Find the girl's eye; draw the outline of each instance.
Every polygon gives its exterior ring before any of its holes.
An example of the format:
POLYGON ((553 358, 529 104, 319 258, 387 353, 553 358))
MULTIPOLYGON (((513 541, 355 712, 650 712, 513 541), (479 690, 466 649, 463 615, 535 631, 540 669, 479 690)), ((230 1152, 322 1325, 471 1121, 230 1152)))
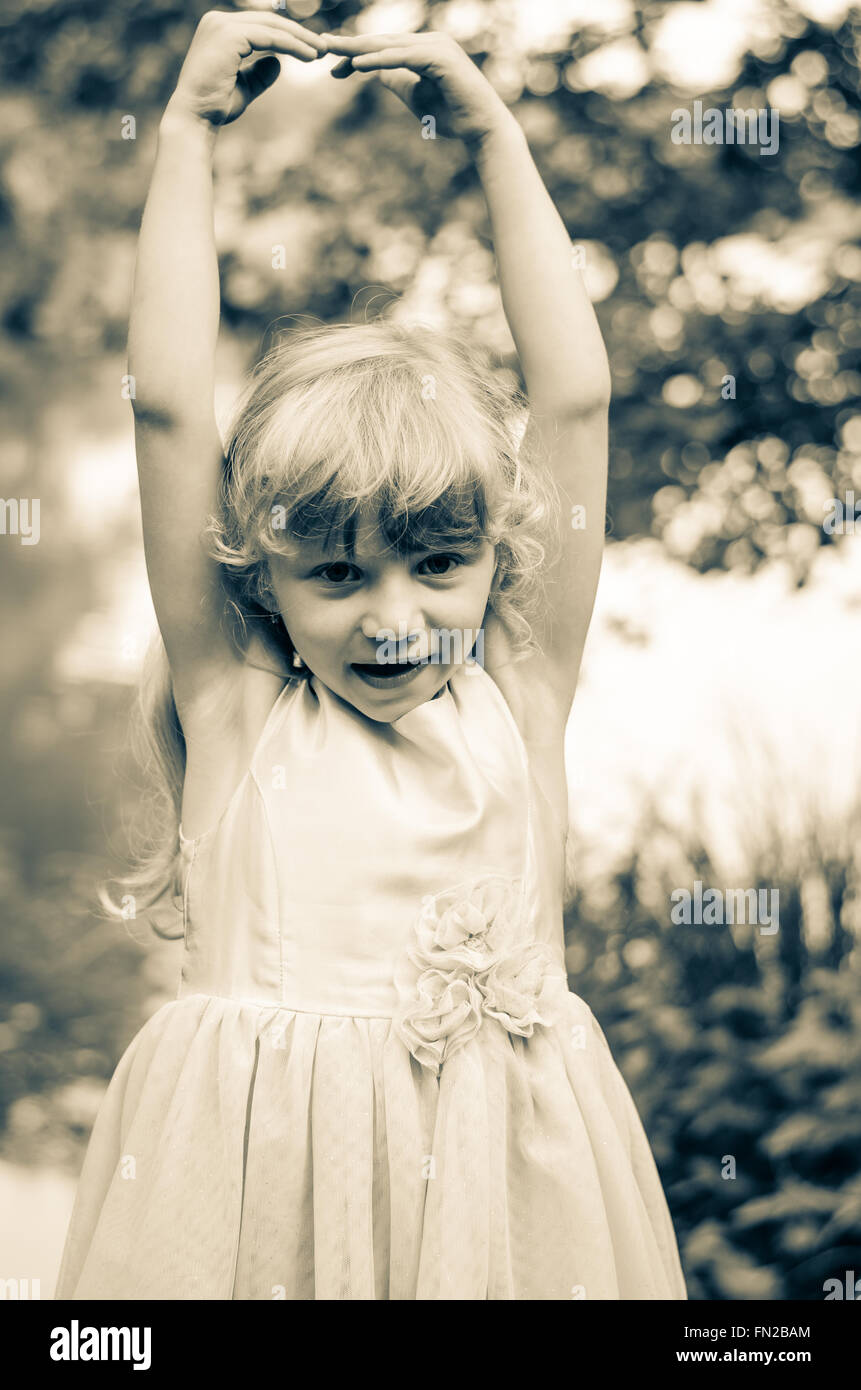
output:
POLYGON ((358 573, 355 566, 343 561, 339 561, 330 563, 318 572, 319 577, 323 578, 334 584, 342 584, 350 580, 349 570, 354 570, 358 573))
MULTIPOLYGON (((345 561, 334 561, 316 571, 315 576, 334 586, 343 586, 362 577, 357 567, 345 561)), ((420 562, 419 571, 430 577, 446 577, 464 562, 460 556, 448 553, 438 553, 426 557, 420 562), (427 571, 422 571, 422 566, 429 566, 427 571)))
POLYGON ((441 577, 452 572, 447 566, 456 567, 460 562, 459 557, 445 553, 440 553, 425 558, 420 564, 431 566, 431 575, 437 577, 441 577), (438 568, 441 564, 444 568, 438 568))

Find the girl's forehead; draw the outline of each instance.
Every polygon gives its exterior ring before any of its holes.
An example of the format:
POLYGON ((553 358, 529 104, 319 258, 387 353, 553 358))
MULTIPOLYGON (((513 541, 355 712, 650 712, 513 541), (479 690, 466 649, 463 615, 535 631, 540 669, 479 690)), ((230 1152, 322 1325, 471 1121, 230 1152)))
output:
POLYGON ((353 513, 344 526, 312 528, 310 533, 294 532, 291 538, 304 554, 337 555, 368 563, 394 559, 405 559, 413 554, 450 543, 476 552, 482 548, 483 540, 477 525, 474 530, 462 521, 459 526, 445 511, 434 516, 434 508, 427 514, 415 517, 411 526, 405 516, 395 527, 383 510, 366 504, 353 513))
POLYGON ((369 559, 382 557, 390 553, 394 553, 394 549, 387 538, 380 517, 365 511, 356 514, 352 524, 327 533, 294 536, 295 543, 304 551, 329 555, 336 553, 369 559))
MULTIPOLYGON (((342 538, 333 536, 328 542, 323 538, 296 538, 291 542, 305 558, 344 558, 366 565, 382 563, 409 563, 411 556, 445 546, 443 540, 423 544, 406 544, 398 546, 391 545, 378 527, 365 533, 357 532, 354 545, 349 547, 342 538)), ((458 538, 450 543, 460 551, 475 556, 489 543, 477 536, 473 538, 458 538)))

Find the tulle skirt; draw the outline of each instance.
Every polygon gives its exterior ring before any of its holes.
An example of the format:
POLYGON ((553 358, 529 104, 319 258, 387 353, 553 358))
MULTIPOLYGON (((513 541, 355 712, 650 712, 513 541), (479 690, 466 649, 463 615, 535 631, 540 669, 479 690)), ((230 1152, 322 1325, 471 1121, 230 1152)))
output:
POLYGON ((521 1038, 491 1019, 444 1063, 438 1076, 414 1059, 387 1018, 320 1015, 197 993, 166 1003, 135 1036, 117 1066, 94 1126, 69 1227, 55 1297, 62 1300, 686 1299, 672 1223, 652 1154, 633 1101, 592 1012, 578 996, 568 992, 561 1021, 521 1038))

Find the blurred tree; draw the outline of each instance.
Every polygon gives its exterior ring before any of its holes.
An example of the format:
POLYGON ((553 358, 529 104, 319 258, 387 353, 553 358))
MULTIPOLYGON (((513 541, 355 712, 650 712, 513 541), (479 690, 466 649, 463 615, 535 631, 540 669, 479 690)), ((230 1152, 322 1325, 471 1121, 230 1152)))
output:
MULTIPOLYGON (((835 539, 822 528, 824 500, 861 486, 858 349, 861 344, 861 223, 857 209, 861 16, 853 6, 837 28, 817 24, 787 0, 776 0, 754 25, 732 80, 711 91, 674 88, 661 55, 666 3, 584 11, 587 23, 550 26, 540 7, 442 2, 406 6, 415 22, 452 29, 514 106, 593 283, 616 377, 609 514, 617 537, 655 530, 695 565, 754 567, 766 556, 783 556, 800 583, 817 548, 835 539), (778 148, 769 156, 755 144, 676 144, 673 113, 697 100, 706 108, 779 109, 778 148)), ((154 130, 203 5, 134 0, 120 8, 99 0, 47 3, 13 0, 1 21, 0 69, 7 91, 0 131, 1 357, 6 365, 26 341, 88 356, 123 348, 132 247, 151 162, 154 130), (136 139, 123 139, 123 115, 135 116, 136 139)), ((345 318, 368 283, 379 287, 378 303, 406 292, 415 269, 430 255, 443 264, 438 299, 449 319, 506 351, 510 346, 482 291, 492 274, 483 206, 461 150, 418 138, 398 102, 375 83, 355 84, 349 105, 288 168, 245 136, 222 191, 233 212, 223 243, 225 320, 253 347, 283 311, 345 318), (304 226, 314 249, 288 287, 271 266, 271 228, 304 226)), ((389 14, 387 7, 287 0, 281 10, 322 29, 389 14)))
POLYGON ((755 925, 673 925, 669 912, 673 888, 700 880, 705 886, 726 883, 726 874, 707 855, 698 824, 680 840, 648 805, 635 851, 604 881, 578 890, 566 917, 571 988, 588 1000, 605 1032, 643 1118, 671 1205, 691 1298, 821 1299, 824 1281, 861 1267, 861 1187, 858 1176, 861 1133, 861 954, 858 947, 831 965, 844 920, 858 920, 861 859, 861 806, 845 854, 821 859, 818 827, 808 825, 803 852, 774 835, 772 856, 762 855, 752 879, 779 891, 779 932, 759 935, 755 925), (802 884, 829 863, 833 880, 838 859, 846 894, 831 901, 831 919, 816 931, 801 911, 802 884), (674 845, 674 863, 658 868, 658 841, 674 845))

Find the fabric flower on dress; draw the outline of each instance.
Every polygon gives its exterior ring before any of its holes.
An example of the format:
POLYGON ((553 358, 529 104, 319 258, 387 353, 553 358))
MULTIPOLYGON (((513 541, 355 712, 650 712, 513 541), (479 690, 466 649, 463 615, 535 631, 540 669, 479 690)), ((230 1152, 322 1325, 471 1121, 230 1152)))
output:
POLYGON ((527 929, 522 902, 522 880, 487 874, 464 885, 424 898, 415 928, 415 942, 398 963, 394 976, 400 1002, 393 1021, 400 1037, 419 1062, 438 1073, 444 1061, 477 1034, 484 1014, 494 1018, 511 1032, 528 1038, 536 1025, 553 1022, 553 968, 565 975, 548 946, 522 940, 527 929))
POLYGON ((554 972, 550 969, 556 962, 548 947, 535 943, 522 947, 497 962, 482 976, 479 983, 484 997, 483 1010, 486 1014, 499 1020, 508 1031, 526 1037, 532 1036, 534 1025, 550 1023, 555 1016, 555 998, 562 971, 554 972))
POLYGON ((473 970, 485 970, 516 941, 521 880, 487 876, 466 887, 461 886, 425 897, 416 926, 417 950, 426 959, 443 968, 462 965, 473 970))
POLYGON ((480 1028, 482 999, 471 970, 455 966, 450 972, 432 967, 423 969, 418 962, 418 977, 414 968, 408 971, 408 980, 401 980, 409 1003, 396 1020, 399 1034, 411 1052, 422 1065, 437 1071, 448 1054, 474 1037, 480 1028))

